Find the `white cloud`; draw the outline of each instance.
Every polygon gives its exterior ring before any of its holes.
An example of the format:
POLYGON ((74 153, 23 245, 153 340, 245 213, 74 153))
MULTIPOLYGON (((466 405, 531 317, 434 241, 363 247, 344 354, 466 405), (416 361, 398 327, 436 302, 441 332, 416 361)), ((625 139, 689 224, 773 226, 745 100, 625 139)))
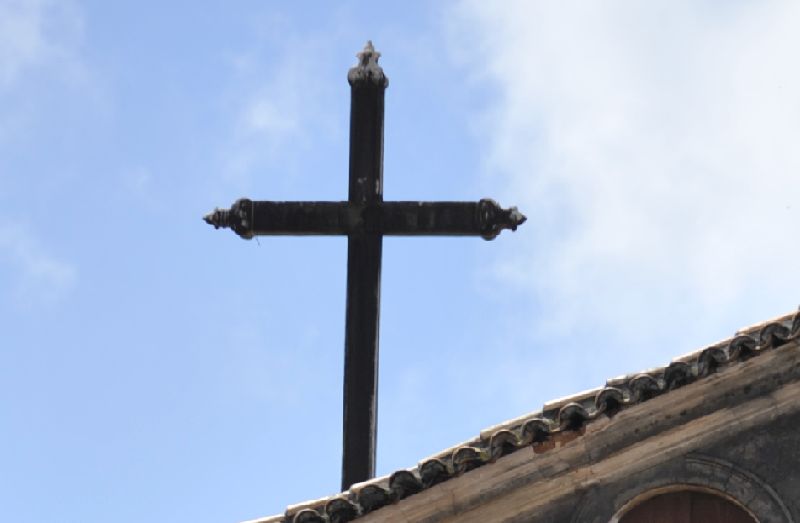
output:
POLYGON ((9 84, 14 80, 22 69, 39 61, 46 52, 47 46, 42 35, 42 2, 13 0, 4 0, 0 5, 0 84, 9 84))
POLYGON ((54 65, 72 74, 82 69, 74 54, 74 48, 79 40, 83 29, 82 17, 69 1, 54 2, 47 0, 0 0, 0 88, 12 85, 28 70, 45 65, 54 65))
POLYGON ((796 305, 800 291, 800 274, 795 265, 800 246, 796 240, 800 213, 800 70, 794 65, 800 44, 800 4, 793 2, 726 3, 696 2, 510 2, 460 2, 452 24, 455 54, 475 80, 491 84, 495 95, 477 131, 486 148, 486 172, 507 187, 507 195, 529 215, 525 233, 514 238, 513 256, 499 269, 505 279, 525 285, 541 299, 540 323, 563 333, 573 329, 577 320, 630 340, 644 332, 664 333, 676 328, 708 332, 710 324, 732 331, 744 310, 752 323, 796 305))
POLYGON ((18 224, 0 222, 0 267, 5 278, 0 279, 2 295, 11 296, 15 305, 27 308, 53 305, 74 288, 77 281, 77 271, 74 265, 49 255, 30 232, 18 224))
POLYGON ((233 128, 234 140, 227 152, 226 169, 229 178, 241 182, 247 182, 251 171, 258 167, 273 167, 286 159, 283 155, 288 150, 310 147, 310 137, 321 130, 323 134, 334 134, 333 116, 328 103, 337 92, 335 88, 316 81, 330 65, 325 62, 327 51, 324 46, 335 36, 308 38, 286 34, 285 30, 266 30, 273 26, 282 27, 281 23, 271 19, 265 22, 264 36, 251 49, 231 60, 235 74, 232 109, 237 115, 233 128))
POLYGON ((251 102, 242 115, 243 125, 247 132, 262 133, 268 136, 270 140, 274 142, 283 137, 287 137, 294 133, 298 132, 299 128, 297 124, 296 117, 292 114, 288 114, 279 107, 279 103, 268 96, 262 95, 251 101, 251 102))
MULTIPOLYGON (((0 0, 0 147, 27 137, 38 122, 45 119, 51 127, 54 108, 74 107, 78 99, 74 98, 67 103, 56 98, 66 87, 70 93, 78 93, 82 99, 88 96, 96 98, 100 95, 95 79, 83 60, 81 53, 84 31, 84 18, 79 6, 71 0, 0 0)), ((0 177, 9 174, 0 170, 0 177)))

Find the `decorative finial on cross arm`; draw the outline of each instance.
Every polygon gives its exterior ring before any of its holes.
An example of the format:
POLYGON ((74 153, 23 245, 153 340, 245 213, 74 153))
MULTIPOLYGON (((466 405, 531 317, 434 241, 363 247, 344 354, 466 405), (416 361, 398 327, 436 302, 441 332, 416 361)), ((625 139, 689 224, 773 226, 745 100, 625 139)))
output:
POLYGON ((252 239, 253 236, 251 224, 252 206, 252 201, 248 199, 240 199, 233 204, 230 209, 221 209, 217 208, 212 212, 204 216, 204 221, 216 229, 223 228, 230 228, 241 237, 245 239, 252 239))
POLYGON ((487 240, 493 240, 503 229, 509 229, 516 232, 517 227, 526 221, 527 217, 520 212, 514 205, 508 209, 504 209, 495 201, 491 199, 482 199, 479 203, 479 208, 481 232, 481 236, 487 240))
POLYGON ((369 40, 362 51, 356 54, 359 61, 358 65, 350 69, 348 73, 348 82, 352 86, 358 83, 371 83, 384 88, 388 86, 388 79, 378 63, 381 53, 375 50, 371 40, 369 40))

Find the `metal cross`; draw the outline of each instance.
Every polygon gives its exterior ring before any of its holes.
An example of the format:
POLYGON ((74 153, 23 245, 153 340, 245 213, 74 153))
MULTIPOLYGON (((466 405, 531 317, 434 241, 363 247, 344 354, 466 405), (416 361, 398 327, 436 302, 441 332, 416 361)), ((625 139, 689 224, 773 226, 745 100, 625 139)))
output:
POLYGON ((369 41, 358 55, 359 63, 347 73, 351 89, 349 180, 349 200, 340 202, 287 202, 238 200, 227 210, 217 209, 203 218, 216 228, 230 228, 245 240, 260 235, 348 235, 348 251, 344 383, 342 490, 347 490, 353 484, 374 477, 376 445, 379 310, 382 239, 383 235, 475 235, 491 241, 504 229, 514 230, 527 219, 515 207, 505 210, 492 200, 484 199, 477 202, 426 202, 406 201, 384 202, 382 196, 384 95, 388 80, 378 62, 380 55, 369 41))

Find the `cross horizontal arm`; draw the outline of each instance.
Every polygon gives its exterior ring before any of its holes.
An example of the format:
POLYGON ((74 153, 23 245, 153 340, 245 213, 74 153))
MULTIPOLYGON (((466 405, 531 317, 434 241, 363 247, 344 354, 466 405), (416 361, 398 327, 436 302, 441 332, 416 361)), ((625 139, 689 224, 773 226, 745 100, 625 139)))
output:
POLYGON ((345 235, 362 232, 404 236, 431 235, 479 235, 488 240, 494 239, 504 228, 513 230, 527 219, 513 207, 503 210, 494 200, 486 199, 475 202, 379 202, 371 204, 359 204, 347 202, 278 202, 241 199, 234 203, 229 210, 216 210, 204 218, 206 222, 218 228, 230 228, 246 240, 259 235, 345 235))
POLYGON ((382 202, 380 229, 384 235, 410 236, 423 235, 463 235, 480 236, 488 240, 494 239, 504 228, 514 230, 527 219, 514 206, 507 210, 503 209, 491 199, 483 199, 477 202, 382 202))
POLYGON ((203 219, 216 228, 230 228, 240 236, 246 239, 261 235, 347 235, 355 218, 350 215, 350 204, 346 202, 313 202, 253 201, 246 199, 239 199, 227 210, 217 209, 203 219))

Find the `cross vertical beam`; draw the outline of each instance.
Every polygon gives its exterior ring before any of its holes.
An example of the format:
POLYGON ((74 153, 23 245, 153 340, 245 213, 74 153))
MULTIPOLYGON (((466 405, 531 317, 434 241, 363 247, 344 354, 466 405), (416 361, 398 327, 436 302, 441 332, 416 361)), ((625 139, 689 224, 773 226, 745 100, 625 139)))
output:
MULTIPOLYGON (((346 309, 343 412, 342 492, 353 484, 374 477, 376 452, 380 287, 382 244, 382 234, 369 222, 372 214, 367 211, 362 217, 362 225, 348 235, 347 295, 346 309)), ((349 205, 377 209, 383 201, 383 143, 384 93, 388 82, 377 62, 379 55, 370 44, 359 55, 359 64, 348 73, 351 92, 349 175, 349 205)))

